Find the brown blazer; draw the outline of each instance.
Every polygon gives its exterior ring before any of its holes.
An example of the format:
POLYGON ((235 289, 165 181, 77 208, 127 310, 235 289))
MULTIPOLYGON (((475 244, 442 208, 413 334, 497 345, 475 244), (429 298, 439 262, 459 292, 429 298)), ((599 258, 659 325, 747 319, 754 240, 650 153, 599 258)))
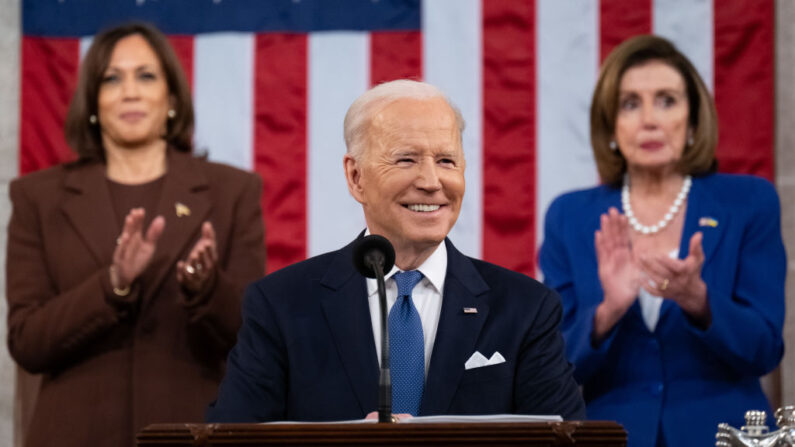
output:
POLYGON ((150 267, 140 277, 130 296, 122 301, 112 293, 107 271, 121 226, 113 210, 103 164, 53 167, 13 181, 9 190, 14 209, 8 229, 7 275, 8 321, 8 345, 12 356, 27 371, 44 374, 25 441, 27 446, 132 446, 135 432, 153 422, 202 422, 205 408, 213 398, 224 373, 225 358, 234 341, 240 322, 240 305, 244 285, 264 274, 264 232, 260 205, 261 181, 257 175, 171 151, 157 213, 166 217, 166 225, 150 267), (220 270, 210 294, 191 298, 183 294, 176 280, 175 261, 185 258, 199 237, 201 223, 210 220, 216 231, 220 270), (176 213, 177 203, 187 206, 189 216, 184 212, 176 213))

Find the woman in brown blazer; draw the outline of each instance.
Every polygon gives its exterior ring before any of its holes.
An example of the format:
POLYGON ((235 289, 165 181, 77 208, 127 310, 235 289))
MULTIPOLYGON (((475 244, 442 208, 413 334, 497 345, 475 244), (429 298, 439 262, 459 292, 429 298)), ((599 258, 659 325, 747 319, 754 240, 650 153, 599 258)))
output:
POLYGON ((29 446, 132 446, 135 433, 148 424, 158 422, 199 422, 224 373, 224 363, 240 323, 240 302, 244 285, 264 274, 264 233, 260 208, 261 180, 254 174, 192 157, 193 113, 189 87, 166 37, 152 27, 133 23, 97 35, 82 64, 78 86, 67 117, 66 138, 79 155, 78 161, 30 174, 11 183, 10 193, 14 208, 9 227, 7 262, 8 344, 12 356, 26 371, 43 374, 25 442, 29 446))

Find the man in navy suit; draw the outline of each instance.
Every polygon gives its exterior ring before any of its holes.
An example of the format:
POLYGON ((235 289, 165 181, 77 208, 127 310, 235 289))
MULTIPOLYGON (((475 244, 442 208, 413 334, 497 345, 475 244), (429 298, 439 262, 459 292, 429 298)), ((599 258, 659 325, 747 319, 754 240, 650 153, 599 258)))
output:
MULTIPOLYGON (((356 99, 346 114, 344 169, 350 193, 363 207, 368 233, 385 236, 395 247, 396 264, 386 278, 392 372, 394 412, 418 415, 447 414, 558 414, 567 419, 584 419, 584 404, 566 357, 559 328, 561 305, 557 293, 526 276, 462 255, 446 237, 458 217, 464 192, 463 118, 438 89, 426 83, 403 80, 379 85, 356 99)), ((207 415, 210 422, 303 421, 349 420, 362 418, 377 409, 381 329, 375 280, 363 278, 353 267, 351 245, 307 260, 268 275, 248 288, 243 307, 243 325, 228 361, 227 374, 207 415)))

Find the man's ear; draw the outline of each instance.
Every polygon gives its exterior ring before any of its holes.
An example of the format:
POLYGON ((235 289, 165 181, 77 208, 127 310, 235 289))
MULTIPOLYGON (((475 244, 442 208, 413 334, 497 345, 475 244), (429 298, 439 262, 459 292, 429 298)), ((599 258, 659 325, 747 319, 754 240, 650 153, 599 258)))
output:
POLYGON ((361 184, 361 165, 354 157, 349 154, 346 154, 343 159, 344 168, 346 180, 350 194, 360 203, 364 204, 364 199, 363 188, 361 184))

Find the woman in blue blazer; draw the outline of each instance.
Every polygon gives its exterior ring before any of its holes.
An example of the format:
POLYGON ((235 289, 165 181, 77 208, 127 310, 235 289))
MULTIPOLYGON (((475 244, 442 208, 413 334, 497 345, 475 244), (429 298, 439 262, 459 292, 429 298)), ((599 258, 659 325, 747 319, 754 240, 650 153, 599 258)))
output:
POLYGON ((563 330, 569 357, 576 367, 575 376, 583 388, 589 419, 618 420, 628 431, 630 446, 712 446, 719 421, 741 426, 746 409, 770 410, 758 378, 777 367, 783 353, 784 288, 786 261, 781 235, 779 201, 773 186, 765 180, 749 176, 716 174, 717 118, 712 98, 692 64, 668 41, 654 36, 638 36, 619 45, 604 62, 591 105, 591 141, 603 186, 564 194, 552 203, 547 213, 540 263, 546 283, 561 293, 564 306, 563 330))

